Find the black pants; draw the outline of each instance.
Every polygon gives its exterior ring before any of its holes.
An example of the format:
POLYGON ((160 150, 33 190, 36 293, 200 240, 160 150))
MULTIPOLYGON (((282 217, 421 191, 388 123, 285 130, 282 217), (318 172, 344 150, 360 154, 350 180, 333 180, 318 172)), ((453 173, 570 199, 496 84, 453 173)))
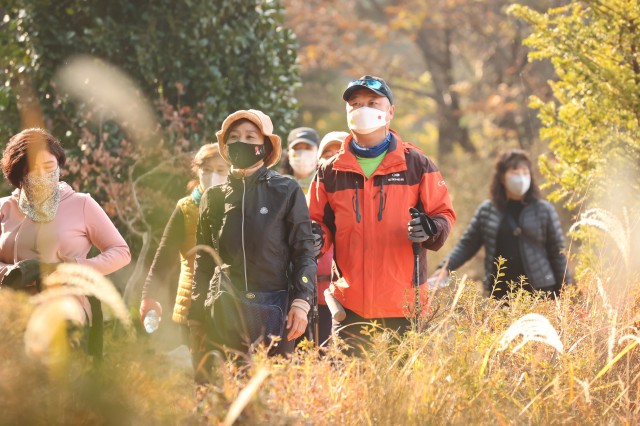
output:
POLYGON ((333 321, 333 332, 345 341, 352 349, 350 353, 355 355, 359 353, 361 348, 367 346, 369 342, 369 336, 360 333, 361 329, 367 324, 356 324, 359 323, 370 323, 375 321, 384 328, 396 331, 399 335, 403 335, 407 331, 411 329, 411 324, 410 320, 404 317, 378 318, 367 319, 360 316, 350 310, 345 308, 346 317, 342 322, 333 321))
POLYGON ((318 304, 318 328, 319 342, 321 346, 325 346, 329 343, 329 339, 331 335, 332 331, 332 318, 331 313, 327 305, 318 304))

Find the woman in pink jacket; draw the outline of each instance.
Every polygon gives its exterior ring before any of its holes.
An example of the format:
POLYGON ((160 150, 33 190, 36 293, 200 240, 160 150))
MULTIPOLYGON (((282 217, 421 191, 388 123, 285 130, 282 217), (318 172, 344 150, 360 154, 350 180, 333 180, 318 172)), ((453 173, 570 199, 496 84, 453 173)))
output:
MULTIPOLYGON (((0 199, 0 286, 18 288, 33 292, 39 291, 40 272, 44 274, 61 262, 72 262, 90 266, 106 276, 128 264, 131 256, 127 244, 104 211, 90 195, 75 192, 68 184, 59 181, 60 169, 64 166, 66 157, 60 142, 45 130, 33 128, 24 130, 11 138, 2 156, 2 168, 5 178, 16 188, 11 195, 0 199), (86 258, 93 245, 101 252, 96 257, 86 258)), ((86 297, 79 297, 80 302, 90 323, 92 317, 89 302, 86 297)))

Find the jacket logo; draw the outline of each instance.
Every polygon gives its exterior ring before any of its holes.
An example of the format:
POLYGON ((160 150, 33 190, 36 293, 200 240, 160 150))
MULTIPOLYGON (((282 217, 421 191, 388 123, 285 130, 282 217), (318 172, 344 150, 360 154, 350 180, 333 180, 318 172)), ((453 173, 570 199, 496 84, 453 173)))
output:
POLYGON ((265 207, 261 207, 259 211, 260 213, 264 215, 268 213, 268 209, 265 207))
POLYGON ((446 186, 446 184, 444 180, 440 180, 437 184, 438 186, 442 187, 446 186))
POLYGON ((387 182, 405 182, 405 181, 404 177, 402 177, 401 173, 393 173, 387 178, 387 182))

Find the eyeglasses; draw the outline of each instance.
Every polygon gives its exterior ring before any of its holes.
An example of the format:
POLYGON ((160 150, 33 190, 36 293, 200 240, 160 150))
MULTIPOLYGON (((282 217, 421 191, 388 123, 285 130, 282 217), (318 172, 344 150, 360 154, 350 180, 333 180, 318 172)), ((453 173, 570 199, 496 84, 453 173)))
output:
POLYGON ((370 89, 375 90, 380 90, 382 87, 382 82, 378 81, 379 80, 367 79, 360 79, 352 81, 348 84, 348 88, 355 86, 364 86, 370 89))

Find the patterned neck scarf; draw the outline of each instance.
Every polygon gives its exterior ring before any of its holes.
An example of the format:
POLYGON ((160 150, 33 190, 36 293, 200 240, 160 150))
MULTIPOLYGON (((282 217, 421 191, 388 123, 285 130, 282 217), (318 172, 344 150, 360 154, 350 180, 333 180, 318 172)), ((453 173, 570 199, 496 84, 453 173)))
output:
POLYGON ((19 193, 18 208, 23 214, 38 223, 44 223, 52 221, 55 217, 60 200, 59 178, 60 174, 59 166, 53 171, 40 175, 27 174, 23 179, 21 189, 19 193))

